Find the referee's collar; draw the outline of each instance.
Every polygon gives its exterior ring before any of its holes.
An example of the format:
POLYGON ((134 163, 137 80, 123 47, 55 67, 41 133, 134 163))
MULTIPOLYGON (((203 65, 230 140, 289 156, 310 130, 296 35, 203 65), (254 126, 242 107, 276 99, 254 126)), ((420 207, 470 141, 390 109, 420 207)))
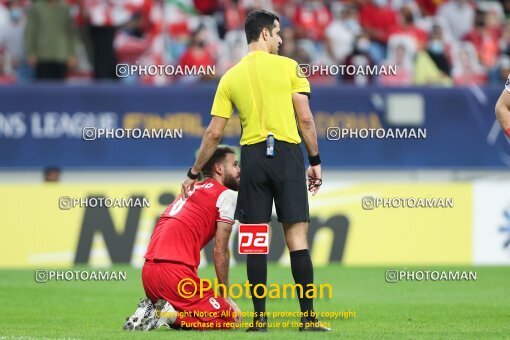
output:
POLYGON ((264 53, 269 54, 269 52, 264 51, 260 50, 257 50, 253 51, 247 52, 249 53, 245 56, 255 55, 253 54, 260 53, 264 53))

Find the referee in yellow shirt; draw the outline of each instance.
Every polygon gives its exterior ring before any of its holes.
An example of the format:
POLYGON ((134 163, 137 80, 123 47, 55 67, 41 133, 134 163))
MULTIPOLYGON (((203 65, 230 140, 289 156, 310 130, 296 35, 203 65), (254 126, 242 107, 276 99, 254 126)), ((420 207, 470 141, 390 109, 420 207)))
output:
MULTIPOLYGON (((296 284, 300 284, 306 293, 308 284, 313 283, 313 268, 307 242, 309 211, 304 161, 300 146, 302 136, 309 156, 308 189, 315 196, 322 182, 321 166, 314 120, 309 106, 310 86, 307 79, 298 76, 298 64, 294 60, 277 55, 281 43, 279 17, 269 12, 261 10, 250 13, 245 21, 245 30, 250 52, 237 64, 224 74, 219 83, 211 111, 212 119, 206 131, 195 162, 182 186, 182 193, 186 197, 198 178, 200 172, 215 150, 222 136, 224 128, 233 112, 234 107, 238 110, 242 126, 241 147, 241 175, 236 214, 236 218, 242 223, 270 223, 274 200, 279 223, 283 225, 285 239, 290 252, 292 273, 296 284)), ((267 282, 267 254, 247 255, 247 275, 252 287, 252 298, 255 312, 254 325, 247 331, 267 331, 265 298, 255 298, 253 287, 267 282)), ((303 294, 299 299, 301 310, 307 317, 301 319, 300 331, 326 331, 331 329, 321 326, 312 314, 314 301, 303 294)), ((256 295, 261 296, 264 289, 259 289, 256 295)))

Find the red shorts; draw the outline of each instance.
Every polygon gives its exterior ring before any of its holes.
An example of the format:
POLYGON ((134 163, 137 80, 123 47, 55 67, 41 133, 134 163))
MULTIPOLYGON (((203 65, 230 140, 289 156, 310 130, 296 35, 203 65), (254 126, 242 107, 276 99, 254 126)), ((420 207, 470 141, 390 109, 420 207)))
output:
POLYGON ((142 281, 146 295, 154 304, 159 299, 163 299, 169 302, 179 314, 174 324, 185 328, 189 328, 205 330, 212 329, 232 329, 235 323, 234 316, 234 311, 228 302, 221 296, 215 297, 212 289, 203 292, 202 298, 199 291, 200 283, 196 270, 186 265, 175 262, 160 262, 146 261, 142 270, 142 281), (185 286, 181 284, 181 288, 185 292, 180 294, 178 290, 179 283, 184 279, 190 280, 185 286), (197 286, 196 293, 192 295, 195 290, 197 286))

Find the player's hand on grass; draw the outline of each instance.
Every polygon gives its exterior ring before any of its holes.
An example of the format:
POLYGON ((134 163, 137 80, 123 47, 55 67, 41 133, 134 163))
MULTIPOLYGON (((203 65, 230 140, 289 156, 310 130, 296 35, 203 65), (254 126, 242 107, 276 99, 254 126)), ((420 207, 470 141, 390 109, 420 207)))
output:
POLYGON ((242 322, 242 313, 240 309, 234 301, 229 297, 227 297, 226 300, 230 305, 234 311, 235 316, 234 318, 236 323, 238 323, 242 322))
POLYGON ((313 196, 318 192, 320 187, 322 184, 322 177, 321 164, 314 166, 309 166, 307 173, 308 179, 308 188, 309 192, 311 192, 313 196))

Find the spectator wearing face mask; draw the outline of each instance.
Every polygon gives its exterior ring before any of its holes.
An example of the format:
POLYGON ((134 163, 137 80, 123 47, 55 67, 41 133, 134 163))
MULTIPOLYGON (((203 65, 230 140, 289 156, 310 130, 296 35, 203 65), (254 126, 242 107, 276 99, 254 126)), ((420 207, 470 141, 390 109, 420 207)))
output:
POLYGON ((9 63, 9 67, 19 80, 23 80, 30 77, 29 69, 25 62, 23 41, 24 39, 24 32, 26 24, 26 19, 24 9, 20 0, 11 0, 7 2, 8 17, 4 22, 3 26, 0 30, 0 48, 3 49, 5 58, 4 61, 9 63))
MULTIPOLYGON (((361 65, 374 66, 375 64, 369 53, 371 42, 367 34, 363 33, 357 38, 354 44, 353 52, 345 59, 345 66, 353 65, 357 67, 361 65)), ((373 75, 350 75, 346 73, 343 76, 342 80, 346 83, 350 83, 358 86, 362 86, 373 83, 373 75)))
MULTIPOLYGON (((343 63, 347 56, 352 53, 354 47, 354 43, 361 30, 359 22, 358 23, 356 12, 350 7, 346 6, 334 13, 334 19, 326 29, 326 37, 325 41, 326 45, 326 49, 331 60, 335 63, 343 63)), ((283 46, 285 49, 285 44, 283 46)))
POLYGON ((443 39, 441 27, 437 25, 434 25, 431 31, 430 38, 427 47, 427 52, 430 57, 440 71, 446 75, 450 76, 451 72, 451 65, 447 57, 446 45, 443 39))
MULTIPOLYGON (((439 68, 436 63, 431 56, 434 55, 430 50, 430 45, 428 50, 423 50, 421 49, 417 51, 414 61, 414 84, 419 86, 434 85, 436 86, 441 85, 448 86, 452 84, 452 82, 448 75, 439 68)), ((442 58, 445 58, 443 53, 442 58)), ((433 42, 437 43, 438 41, 433 42)))

